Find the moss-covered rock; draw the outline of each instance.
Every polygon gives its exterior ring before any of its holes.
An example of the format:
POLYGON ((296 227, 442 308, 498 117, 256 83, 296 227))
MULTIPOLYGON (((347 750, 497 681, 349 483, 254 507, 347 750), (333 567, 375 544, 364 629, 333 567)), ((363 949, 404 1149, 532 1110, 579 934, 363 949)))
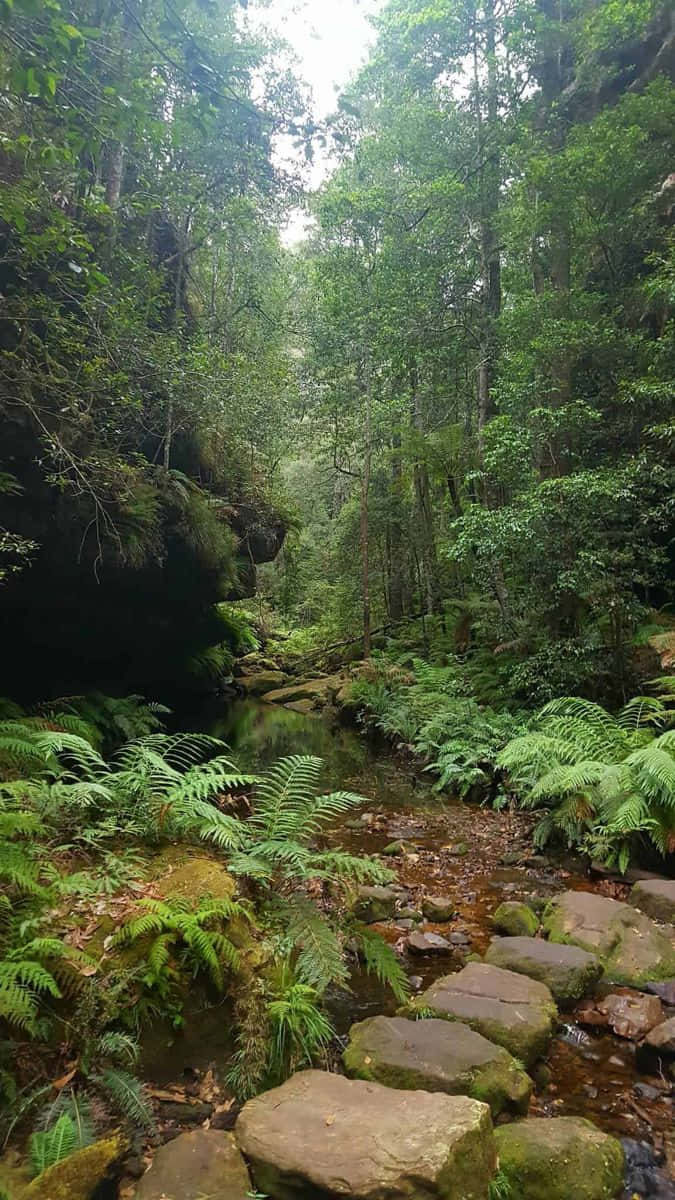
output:
POLYGON ((239 677, 237 683, 248 696, 261 696, 275 689, 282 688, 288 677, 285 673, 277 670, 262 670, 251 674, 239 677))
POLYGON ((381 886, 364 886, 359 887, 352 911, 357 920, 367 924, 386 920, 394 916, 398 894, 394 888, 381 886))
POLYGON ((639 987, 648 982, 668 979, 675 976, 675 946, 669 936, 646 915, 629 905, 593 893, 568 891, 554 898, 544 911, 543 926, 552 942, 576 945, 596 955, 602 963, 607 981, 639 987))
POLYGON ((21 1200, 90 1200, 97 1188, 109 1175, 126 1150, 128 1143, 121 1135, 115 1135, 77 1151, 37 1176, 22 1193, 21 1200))
POLYGON ((498 931, 510 936, 519 936, 534 937, 539 928, 539 919, 535 913, 529 905, 518 901, 506 901, 499 905, 492 917, 492 923, 498 931))
POLYGON ((652 880, 642 880, 636 883, 632 889, 629 898, 632 905, 655 920, 667 923, 675 923, 675 880, 659 879, 652 880))
POLYGON ((422 905, 422 910, 424 915, 428 920, 441 923, 451 920, 455 914, 456 908, 454 901, 447 896, 429 895, 423 898, 422 905))
POLYGON ((463 1024, 434 1019, 414 1020, 376 1016, 352 1026, 342 1060, 349 1076, 381 1083, 389 1087, 468 1096, 488 1104, 494 1118, 505 1109, 521 1113, 526 1113, 533 1082, 509 1053, 463 1024))
POLYGON ((342 676, 334 675, 296 682, 283 687, 271 684, 266 693, 262 695, 264 701, 269 703, 286 704, 293 701, 309 699, 319 706, 332 702, 342 686, 342 676))
POLYGON ((509 1200, 612 1200, 623 1188, 624 1156, 620 1142, 596 1128, 590 1121, 576 1117, 531 1118, 509 1125, 502 1126, 495 1131, 500 1167, 510 1186, 509 1200))
POLYGON ((596 956, 576 946, 551 943, 535 937, 496 937, 492 941, 484 958, 487 963, 526 975, 543 983, 549 988, 557 1004, 563 1007, 570 1007, 593 990, 603 973, 602 964, 596 956))

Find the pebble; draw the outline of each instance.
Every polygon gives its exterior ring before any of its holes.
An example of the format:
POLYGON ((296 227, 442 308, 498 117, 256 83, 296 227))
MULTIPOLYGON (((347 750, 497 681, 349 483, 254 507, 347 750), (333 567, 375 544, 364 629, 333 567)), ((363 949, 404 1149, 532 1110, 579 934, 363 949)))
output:
POLYGON ((432 932, 427 933, 415 932, 410 935, 407 940, 407 947, 412 953, 419 954, 426 954, 443 953, 451 950, 450 943, 444 938, 439 935, 432 932))

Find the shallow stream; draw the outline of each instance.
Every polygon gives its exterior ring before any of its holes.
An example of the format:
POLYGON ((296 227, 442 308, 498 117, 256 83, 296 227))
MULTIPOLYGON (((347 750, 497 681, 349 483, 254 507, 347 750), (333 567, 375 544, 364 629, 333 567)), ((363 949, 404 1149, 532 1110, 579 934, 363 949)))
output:
MULTIPOLYGON (((277 707, 249 701, 195 715, 193 727, 211 732, 227 742, 237 763, 245 770, 259 770, 287 754, 315 754, 325 759, 325 790, 346 789, 366 796, 364 825, 356 829, 352 820, 331 832, 331 839, 354 853, 380 853, 388 843, 401 839, 413 847, 410 853, 388 860, 411 897, 414 908, 424 893, 451 896, 458 914, 448 925, 424 924, 424 931, 465 934, 469 944, 434 956, 412 955, 405 948, 407 931, 391 921, 380 926, 382 934, 401 951, 406 969, 420 988, 439 976, 461 969, 467 950, 483 953, 492 935, 490 915, 502 900, 549 896, 560 890, 599 888, 582 873, 540 857, 532 847, 532 820, 528 815, 495 811, 435 795, 424 777, 388 750, 374 747, 352 730, 333 727, 326 721, 277 707), (506 865, 518 854, 534 860, 524 865, 506 865)), ((672 1083, 644 1076, 637 1070, 634 1043, 579 1026, 571 1013, 560 1028, 538 1082, 531 1112, 540 1115, 582 1114, 614 1134, 666 1146, 673 1129, 672 1083)), ((331 1014, 339 1034, 344 1037, 353 1021, 395 1007, 369 977, 356 973, 350 990, 330 995, 331 1014)), ((193 1045, 174 1043, 169 1074, 180 1064, 204 1069, 210 1061, 222 1059, 224 1043, 221 1017, 213 1010, 203 1013, 193 1045)))

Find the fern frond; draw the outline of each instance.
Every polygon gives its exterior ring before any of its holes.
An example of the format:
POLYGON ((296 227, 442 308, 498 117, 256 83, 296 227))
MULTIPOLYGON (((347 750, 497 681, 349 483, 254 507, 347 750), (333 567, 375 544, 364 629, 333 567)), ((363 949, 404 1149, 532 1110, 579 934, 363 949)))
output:
POLYGON ((313 903, 301 896, 297 896, 286 902, 287 936, 298 951, 295 963, 295 971, 299 981, 313 988, 321 994, 330 983, 345 983, 348 975, 344 961, 341 943, 335 932, 313 903))
POLYGON ((44 1171, 70 1155, 78 1148, 78 1137, 77 1130, 69 1114, 63 1113, 50 1130, 33 1132, 29 1141, 29 1156, 33 1175, 38 1176, 44 1171))
POLYGON ((145 1129, 154 1127, 154 1117, 149 1097, 139 1080, 127 1072, 120 1069, 109 1068, 92 1077, 93 1081, 103 1090, 119 1113, 134 1124, 145 1129))
POLYGON ((400 1005, 406 1003, 410 993, 410 986, 408 978, 392 947, 379 935, 363 926, 358 926, 354 935, 362 955, 366 970, 389 988, 400 1005))
POLYGON ((295 836, 300 819, 305 813, 307 803, 315 794, 323 765, 321 759, 313 756, 290 756, 279 760, 259 781, 255 789, 252 814, 249 823, 253 831, 269 839, 281 839, 295 836))

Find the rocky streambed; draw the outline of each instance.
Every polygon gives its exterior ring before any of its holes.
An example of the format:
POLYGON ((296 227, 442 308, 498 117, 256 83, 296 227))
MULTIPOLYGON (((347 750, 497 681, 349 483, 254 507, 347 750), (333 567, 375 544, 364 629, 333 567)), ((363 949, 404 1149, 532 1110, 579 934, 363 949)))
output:
MULTIPOLYGON (((359 791, 369 799, 364 809, 333 829, 330 839, 355 853, 381 854, 396 873, 390 888, 363 888, 355 901, 359 917, 396 947, 412 983, 411 1002, 400 1011, 354 958, 351 989, 332 992, 328 1000, 339 1037, 328 1071, 301 1072, 281 1087, 250 1102, 237 1117, 233 1133, 216 1130, 218 1112, 199 1129, 166 1142, 137 1188, 138 1199, 246 1196, 252 1188, 279 1200, 304 1197, 488 1197, 522 1200, 603 1200, 613 1196, 659 1200, 675 1197, 675 1136, 673 1126, 675 1066, 675 1007, 674 884, 648 880, 628 883, 590 877, 582 862, 555 862, 534 850, 529 816, 438 800, 408 767, 371 749, 354 733, 301 713, 248 701, 214 724, 247 768, 262 767, 283 753, 316 753, 325 758, 330 785, 359 791), (188 1164, 190 1182, 176 1192, 188 1164)), ((219 1072, 206 1037, 185 1067, 199 1077, 219 1072)), ((180 1041, 175 1042, 175 1066, 180 1065, 180 1041)))
MULTIPOLYGON (((337 1037, 321 1070, 303 1071, 239 1109, 223 1082, 232 1050, 227 1012, 196 994, 181 1031, 158 1025, 146 1040, 141 1069, 156 1107, 160 1142, 125 1156, 125 1179, 104 1200, 239 1200, 258 1195, 281 1200, 589 1200, 675 1200, 675 941, 675 885, 669 881, 592 879, 582 862, 551 860, 534 849, 530 815, 440 800, 410 767, 328 720, 249 700, 222 713, 197 715, 195 725, 224 737, 244 769, 259 770, 286 753, 313 753, 325 759, 327 786, 360 792, 367 803, 328 832, 328 840, 356 854, 380 854, 395 874, 389 887, 362 888, 354 898, 355 914, 394 947, 411 982, 410 1000, 399 1007, 353 955, 350 988, 334 989, 327 998, 337 1037)), ((94 1154, 120 1157, 114 1138, 68 1158, 72 1178, 85 1181, 102 1168, 94 1154)), ((167 867, 172 887, 196 863, 167 867)), ((60 1192, 43 1200, 89 1196, 91 1189, 60 1192)))

